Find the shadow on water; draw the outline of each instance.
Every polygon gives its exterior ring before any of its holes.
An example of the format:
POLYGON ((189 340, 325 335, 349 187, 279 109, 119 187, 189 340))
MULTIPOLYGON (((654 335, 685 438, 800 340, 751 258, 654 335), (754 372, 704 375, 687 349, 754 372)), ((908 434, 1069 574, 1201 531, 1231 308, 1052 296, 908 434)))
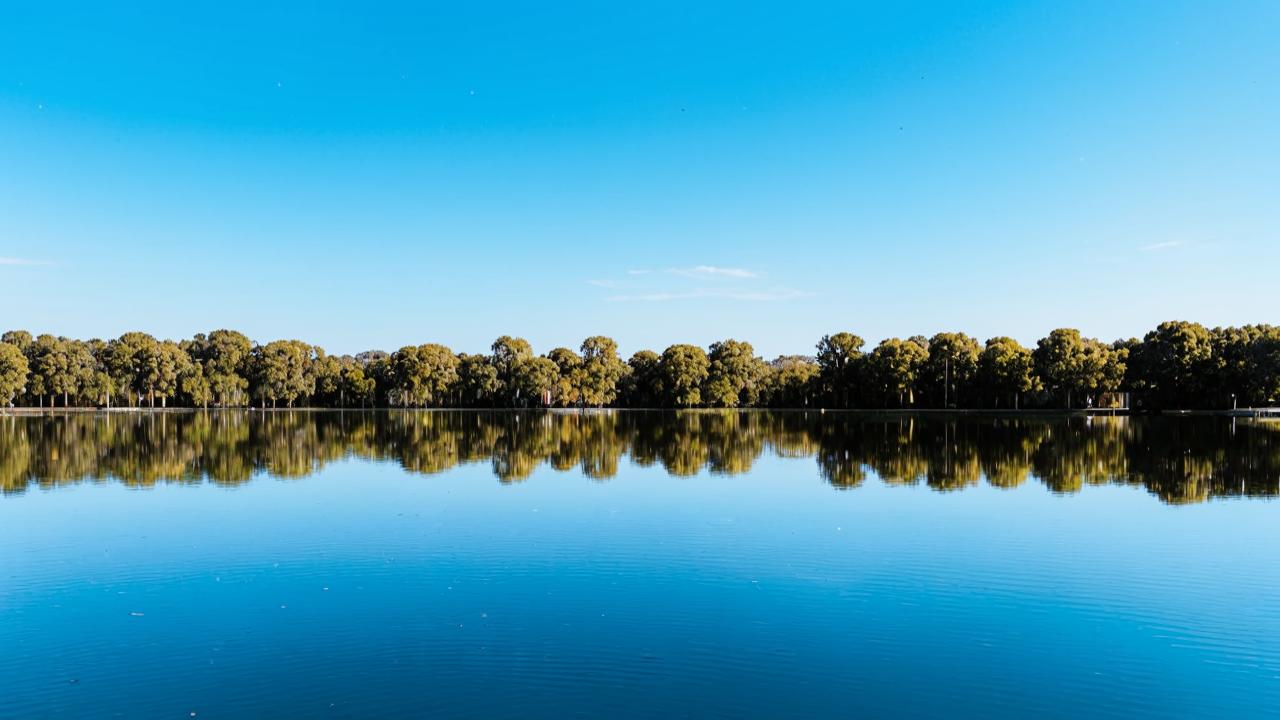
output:
POLYGON ((302 478, 346 457, 398 463, 407 473, 435 474, 465 463, 489 463, 499 482, 520 482, 542 465, 603 481, 615 476, 624 458, 642 467, 659 466, 674 476, 747 473, 762 455, 816 459, 819 475, 837 489, 852 489, 874 476, 890 485, 925 485, 937 491, 955 491, 981 484, 1010 489, 1032 480, 1057 493, 1076 493, 1087 485, 1116 484, 1140 486, 1166 503, 1192 503, 1218 497, 1272 497, 1280 490, 1280 425, 1215 418, 956 417, 802 412, 727 411, 475 412, 461 411, 277 412, 216 411, 188 413, 0 415, 0 487, 6 495, 88 481, 116 481, 132 487, 149 487, 159 483, 212 483, 234 487, 262 474, 278 478, 302 478))

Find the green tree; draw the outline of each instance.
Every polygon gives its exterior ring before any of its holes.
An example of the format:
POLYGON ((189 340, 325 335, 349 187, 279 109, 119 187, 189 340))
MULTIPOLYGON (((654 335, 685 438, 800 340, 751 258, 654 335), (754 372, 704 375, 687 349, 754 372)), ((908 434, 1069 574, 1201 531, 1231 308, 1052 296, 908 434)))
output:
POLYGON ((314 360, 312 364, 312 373, 315 378, 315 402, 320 405, 336 407, 345 407, 343 377, 343 370, 346 364, 354 364, 354 360, 349 357, 334 356, 320 353, 314 360))
POLYGON ((459 366, 458 370, 460 393, 463 404, 473 406, 490 406, 495 403, 501 387, 497 370, 489 357, 482 355, 461 354, 459 358, 459 366))
POLYGON ((1163 322, 1154 330, 1146 334, 1141 344, 1134 350, 1130 359, 1134 366, 1134 374, 1139 378, 1148 401, 1158 407, 1172 408, 1189 407, 1210 402, 1208 382, 1215 373, 1213 334, 1200 324, 1181 321, 1163 322))
POLYGON ((1065 400, 1067 409, 1072 406, 1072 394, 1078 391, 1084 360, 1084 342, 1079 330, 1068 328, 1054 329, 1047 337, 1038 341, 1033 357, 1037 373, 1050 393, 1065 400))
POLYGON ((759 394, 759 385, 765 374, 764 363, 757 358, 750 343, 730 339, 710 345, 708 374, 701 400, 709 405, 728 408, 754 404, 759 394))
POLYGON ((428 343, 418 347, 420 355, 427 371, 426 381, 420 388, 425 393, 422 400, 426 404, 436 406, 443 404, 456 389, 458 382, 458 359, 451 349, 441 344, 428 343))
POLYGON ((921 384, 930 403, 936 407, 965 406, 972 402, 979 355, 982 350, 976 340, 963 333, 943 333, 935 334, 928 342, 928 357, 921 371, 921 384))
POLYGON ((533 357, 532 347, 525 339, 502 335, 491 346, 491 362, 497 373, 498 386, 495 395, 507 404, 515 404, 517 397, 518 385, 515 378, 515 370, 518 365, 533 357))
POLYGON ((572 407, 582 401, 585 370, 582 358, 570 349, 562 347, 554 349, 547 354, 547 358, 557 365, 559 378, 552 389, 552 403, 560 407, 572 407))
POLYGON ((709 359, 701 347, 685 344, 677 344, 669 347, 661 354, 660 371, 665 402, 680 407, 691 407, 702 403, 701 389, 709 374, 709 359))
POLYGON ((875 348, 867 359, 868 371, 884 400, 896 399, 898 407, 915 403, 915 394, 920 373, 929 357, 927 342, 920 338, 913 338, 904 341, 898 338, 890 338, 883 341, 875 348))
POLYGON ((143 396, 153 396, 153 381, 157 371, 152 365, 159 353, 156 339, 148 334, 140 332, 129 332, 110 342, 106 353, 108 374, 112 377, 113 384, 118 391, 126 393, 127 405, 134 406, 140 403, 143 396))
POLYGON ((554 362, 544 357, 526 357, 515 364, 512 370, 512 384, 514 388, 513 400, 515 404, 525 406, 541 404, 544 394, 551 392, 559 378, 559 370, 554 362))
POLYGON ((1021 395, 1036 390, 1040 383, 1036 375, 1032 352, 1012 338, 1002 336, 988 340, 978 360, 977 374, 979 383, 993 402, 993 406, 998 408, 1002 397, 1011 398, 1014 410, 1020 406, 1021 395))
POLYGON ((1273 406, 1280 403, 1280 327, 1263 326, 1251 343, 1250 362, 1250 378, 1249 391, 1251 396, 1258 405, 1273 406))
POLYGON ((268 399, 274 409, 282 399, 289 408, 300 398, 306 398, 314 392, 314 377, 309 371, 312 351, 311 346, 296 340, 277 340, 255 349, 251 363, 256 384, 255 392, 264 404, 268 399))
POLYGON ((179 387, 181 391, 191 405, 207 409, 213 395, 209 381, 204 372, 204 366, 198 362, 190 362, 183 369, 179 379, 179 387))
POLYGON ((770 363, 772 370, 768 377, 770 388, 766 396, 768 404, 775 407, 791 408, 806 407, 810 404, 819 384, 821 371, 820 365, 811 358, 800 356, 780 356, 770 363))
POLYGON ((1082 337, 1077 329, 1063 328, 1052 331, 1049 336, 1040 340, 1032 353, 1037 373, 1048 390, 1057 397, 1065 399, 1065 407, 1073 408, 1073 398, 1086 397, 1092 402, 1102 393, 1115 391, 1126 374, 1124 360, 1118 351, 1094 339, 1082 337))
POLYGON ((628 370, 620 382, 620 398, 626 406, 635 408, 656 407, 662 405, 661 356, 650 350, 642 350, 633 354, 627 362, 628 370))
POLYGON ((5 333, 5 342, 0 342, 0 403, 6 406, 11 406, 16 395, 23 391, 27 381, 29 366, 26 358, 18 346, 9 342, 10 333, 5 333))
POLYGON ((458 359, 449 348, 438 344, 425 344, 418 346, 405 346, 392 355, 390 360, 393 391, 400 404, 405 407, 434 405, 446 400, 457 384, 458 359))
POLYGON ((582 400, 585 404, 599 407, 613 403, 617 396, 619 381, 626 372, 627 368, 618 355, 616 341, 604 336, 593 336, 585 339, 580 348, 583 363, 582 390, 582 400))
POLYGON ((816 361, 819 369, 823 392, 827 401, 838 407, 844 408, 853 407, 858 395, 859 376, 864 358, 862 350, 865 343, 861 337, 848 332, 842 332, 832 335, 824 335, 817 345, 816 361))
POLYGON ((78 391, 77 374, 73 366, 69 343, 66 339, 42 333, 29 347, 28 358, 30 370, 30 385, 35 395, 49 395, 50 407, 55 405, 55 397, 62 395, 64 408, 67 404, 67 398, 78 391))
POLYGON ((224 329, 211 331, 204 345, 205 349, 204 355, 200 359, 205 363, 205 372, 212 392, 219 406, 224 407, 244 405, 248 399, 248 365, 254 344, 240 332, 224 329))
POLYGON ((25 353, 27 349, 34 341, 33 337, 30 332, 23 330, 11 330, 4 332, 0 339, 1 342, 15 346, 19 351, 25 353))
POLYGON ((177 343, 166 340, 150 346, 144 356, 144 381, 147 385, 151 408, 155 406, 155 398, 159 396, 162 407, 167 407, 167 399, 177 394, 179 377, 190 363, 190 359, 177 343))
POLYGON ((358 403, 362 408, 375 402, 374 393, 377 385, 373 379, 366 376, 364 368, 358 361, 353 360, 348 363, 344 363, 341 370, 340 399, 340 406, 345 406, 349 403, 358 403))

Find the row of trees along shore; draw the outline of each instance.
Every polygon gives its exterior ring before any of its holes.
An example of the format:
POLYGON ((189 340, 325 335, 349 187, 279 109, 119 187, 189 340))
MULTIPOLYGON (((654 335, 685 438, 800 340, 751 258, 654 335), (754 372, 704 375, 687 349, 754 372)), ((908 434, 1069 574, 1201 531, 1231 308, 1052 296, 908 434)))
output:
POLYGON ((822 337, 813 356, 781 356, 769 362, 757 356, 750 343, 729 339, 703 347, 678 343, 659 353, 643 349, 624 361, 610 337, 589 336, 576 351, 561 347, 537 356, 524 338, 501 336, 488 354, 457 353, 438 343, 338 356, 296 339, 258 344, 234 330, 218 330, 178 342, 132 331, 112 340, 77 340, 16 330, 0 336, 0 404, 39 407, 460 407, 607 407, 662 408, 715 407, 910 408, 1072 408, 1113 406, 1120 393, 1130 393, 1132 407, 1152 409, 1208 409, 1275 405, 1280 399, 1280 327, 1264 325, 1210 329, 1193 322, 1164 322, 1144 337, 1105 343, 1068 328, 1055 330, 1030 349, 1005 336, 981 343, 962 332, 886 339, 868 351, 863 339, 847 331, 822 337))

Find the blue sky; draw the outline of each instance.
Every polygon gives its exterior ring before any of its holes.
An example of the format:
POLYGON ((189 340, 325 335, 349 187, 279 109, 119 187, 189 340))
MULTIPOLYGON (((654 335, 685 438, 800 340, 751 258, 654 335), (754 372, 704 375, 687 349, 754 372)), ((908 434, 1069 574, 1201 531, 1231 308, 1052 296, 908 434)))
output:
POLYGON ((624 351, 733 337, 751 341, 762 354, 808 353, 821 334, 851 329, 869 340, 948 330, 1033 340, 1064 324, 1106 339, 1141 334, 1162 319, 1193 319, 1212 325, 1280 321, 1280 3, 1252 3, 574 3, 322 5, 205 4, 6 3, 0 38, 0 325, 81 337, 109 337, 134 328, 176 338, 220 327, 237 327, 260 341, 297 336, 341 353, 430 341, 475 353, 500 334, 523 334, 540 352, 599 332, 615 336, 624 351))

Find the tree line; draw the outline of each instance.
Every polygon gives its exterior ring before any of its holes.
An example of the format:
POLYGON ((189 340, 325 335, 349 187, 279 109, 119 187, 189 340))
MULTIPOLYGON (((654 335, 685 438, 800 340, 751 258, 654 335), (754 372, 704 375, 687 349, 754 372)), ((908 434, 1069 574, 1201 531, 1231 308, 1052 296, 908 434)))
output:
POLYGON ((869 350, 861 337, 846 331, 822 337, 812 355, 788 355, 766 362, 748 342, 729 339, 704 347, 676 343, 660 353, 644 349, 623 360, 612 338, 588 337, 577 350, 561 347, 539 356, 522 337, 501 336, 486 354, 458 353, 434 343, 349 355, 328 355, 321 347, 293 339, 257 344, 240 332, 222 329, 177 342, 133 331, 111 340, 79 340, 15 330, 0 335, 0 404, 39 407, 307 407, 484 408, 572 407, 683 408, 701 407, 848 408, 1074 408, 1114 406, 1119 392, 1130 393, 1132 407, 1155 409, 1209 409, 1280 404, 1280 327, 1264 325, 1210 329, 1194 322, 1165 321, 1145 336, 1105 343, 1069 328, 1054 330, 1029 349, 1010 337, 993 337, 983 344, 961 332, 885 339, 869 350))
POLYGON ((112 480, 140 488, 165 483, 212 483, 234 487, 258 477, 303 478, 346 458, 395 463, 411 474, 438 474, 462 464, 488 463, 501 483, 521 482, 542 468, 577 472, 598 482, 614 477, 625 461, 679 475, 748 473, 760 457, 812 458, 818 475, 836 489, 854 489, 873 477, 889 485, 923 485, 938 491, 956 491, 982 484, 1009 489, 1033 480, 1056 493, 1075 493, 1090 485, 1121 484, 1141 487, 1167 503, 1191 503, 1217 497, 1275 497, 1280 491, 1280 426, 1261 421, 1221 422, 1214 418, 1079 418, 1064 416, 975 417, 971 416, 920 417, 897 413, 846 414, 809 411, 576 412, 524 411, 433 412, 359 410, 343 412, 91 414, 0 416, 0 493, 20 493, 29 488, 112 480))

